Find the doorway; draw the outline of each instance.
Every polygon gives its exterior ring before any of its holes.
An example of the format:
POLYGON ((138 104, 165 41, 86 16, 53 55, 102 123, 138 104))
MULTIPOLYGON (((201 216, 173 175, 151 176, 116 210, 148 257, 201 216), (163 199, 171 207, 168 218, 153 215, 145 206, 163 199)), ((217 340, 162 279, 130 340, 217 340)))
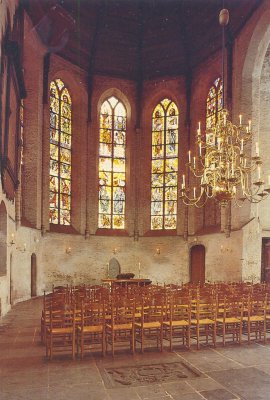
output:
POLYGON ((194 245, 190 250, 190 282, 196 284, 201 283, 201 284, 205 282, 205 247, 202 245, 194 245))
POLYGON ((263 282, 270 283, 270 238, 263 238, 262 243, 262 254, 261 273, 261 281, 263 282))

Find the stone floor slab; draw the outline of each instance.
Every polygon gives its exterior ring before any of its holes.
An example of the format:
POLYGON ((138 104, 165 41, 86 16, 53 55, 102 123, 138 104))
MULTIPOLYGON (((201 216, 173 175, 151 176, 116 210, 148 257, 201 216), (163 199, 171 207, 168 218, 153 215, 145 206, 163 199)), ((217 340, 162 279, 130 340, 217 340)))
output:
POLYGON ((224 389, 216 389, 214 390, 206 391, 202 391, 201 393, 205 399, 210 400, 232 400, 239 399, 239 397, 228 391, 224 389))

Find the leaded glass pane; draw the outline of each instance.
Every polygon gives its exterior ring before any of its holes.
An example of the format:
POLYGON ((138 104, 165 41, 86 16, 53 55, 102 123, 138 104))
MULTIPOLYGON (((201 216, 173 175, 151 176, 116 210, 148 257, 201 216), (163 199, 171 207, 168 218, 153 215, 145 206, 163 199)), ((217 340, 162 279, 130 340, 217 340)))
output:
POLYGON ((113 223, 112 228, 115 229, 124 229, 124 216, 122 215, 113 215, 113 223))
POLYGON ((163 187, 164 183, 164 175, 162 174, 152 174, 151 180, 152 188, 157 187, 163 187))
POLYGON ((174 216, 165 216, 164 221, 164 225, 165 229, 176 229, 177 218, 175 214, 174 216))
POLYGON ((100 116, 99 145, 99 213, 98 224, 99 228, 124 229, 125 225, 125 185, 126 177, 125 173, 126 131, 126 111, 124 106, 116 97, 112 96, 103 103, 101 107, 100 116))
POLYGON ((163 217, 155 216, 151 216, 151 229, 154 230, 158 230, 163 229, 163 217))
POLYGON ((177 192, 178 166, 178 126, 179 122, 178 115, 178 109, 175 104, 169 99, 165 98, 154 108, 152 119, 152 157, 151 196, 151 229, 155 230, 168 229, 176 229, 177 192), (167 218, 170 213, 170 220, 167 218))
POLYGON ((70 225, 71 195, 71 133, 72 107, 71 98, 68 90, 60 79, 51 82, 50 87, 50 201, 49 222, 55 224, 70 225))
POLYGON ((223 103, 222 95, 223 89, 222 82, 221 78, 217 78, 214 82, 213 86, 210 89, 208 93, 206 104, 206 128, 208 129, 214 127, 220 117, 220 111, 222 110, 223 106, 222 101, 223 103))

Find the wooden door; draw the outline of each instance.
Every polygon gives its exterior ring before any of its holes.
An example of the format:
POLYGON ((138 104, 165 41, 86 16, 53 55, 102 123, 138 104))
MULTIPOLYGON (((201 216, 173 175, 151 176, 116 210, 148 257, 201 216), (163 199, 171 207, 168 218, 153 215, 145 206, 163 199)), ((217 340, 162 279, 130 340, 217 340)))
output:
POLYGON ((196 245, 191 248, 190 253, 190 282, 193 283, 204 283, 205 281, 205 247, 202 245, 196 245))
POLYGON ((268 238, 264 238, 262 244, 262 263, 261 276, 261 280, 266 282, 269 283, 270 283, 270 239, 268 238))

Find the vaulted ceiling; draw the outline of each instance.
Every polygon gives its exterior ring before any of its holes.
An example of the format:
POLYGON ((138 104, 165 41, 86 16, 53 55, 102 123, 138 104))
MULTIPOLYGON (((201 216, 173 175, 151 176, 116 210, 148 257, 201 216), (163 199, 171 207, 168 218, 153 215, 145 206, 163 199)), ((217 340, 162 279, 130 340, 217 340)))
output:
MULTIPOLYGON (((113 76, 137 80, 165 76, 172 76, 186 73, 217 51, 221 46, 221 28, 218 21, 219 12, 223 7, 224 1, 220 0, 21 0, 25 7, 43 43, 48 46, 50 52, 56 53, 87 71, 90 74, 97 74, 113 76)), ((230 11, 230 22, 227 28, 227 40, 233 40, 263 0, 226 0, 224 5, 230 11)))

